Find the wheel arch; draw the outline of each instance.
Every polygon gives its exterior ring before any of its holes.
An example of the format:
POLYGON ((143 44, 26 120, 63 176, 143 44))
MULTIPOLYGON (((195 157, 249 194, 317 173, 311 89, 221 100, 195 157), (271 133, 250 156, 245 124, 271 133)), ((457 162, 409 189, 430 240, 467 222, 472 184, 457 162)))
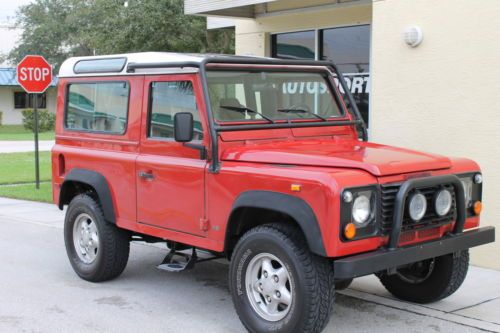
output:
POLYGON ((93 170, 81 169, 76 168, 71 170, 65 177, 61 189, 59 197, 58 205, 60 209, 63 209, 64 205, 69 204, 73 197, 81 193, 92 192, 101 206, 106 221, 112 223, 116 223, 115 212, 110 189, 105 177, 101 174, 93 170))
POLYGON ((326 251, 324 245, 320 228, 315 214, 311 207, 303 199, 293 196, 277 192, 267 191, 247 191, 240 194, 236 199, 233 205, 226 230, 225 250, 229 255, 234 247, 236 240, 246 231, 255 226, 267 223, 273 223, 278 218, 299 227, 304 235, 311 252, 321 256, 326 256, 326 251), (259 221, 255 221, 255 216, 259 216, 259 221))

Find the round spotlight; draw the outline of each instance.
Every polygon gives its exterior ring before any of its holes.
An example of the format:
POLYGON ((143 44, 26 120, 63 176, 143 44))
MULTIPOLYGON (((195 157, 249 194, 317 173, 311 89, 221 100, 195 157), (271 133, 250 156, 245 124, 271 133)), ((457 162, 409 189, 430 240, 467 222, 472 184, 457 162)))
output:
POLYGON ((450 211, 452 204, 452 196, 449 190, 444 189, 440 191, 439 191, 435 199, 434 206, 435 204, 435 210, 438 216, 442 216, 446 215, 450 211))
POLYGON ((424 216, 426 212, 427 206, 427 201, 424 195, 420 193, 415 193, 411 198, 409 202, 409 214, 412 220, 417 221, 421 220, 424 216))

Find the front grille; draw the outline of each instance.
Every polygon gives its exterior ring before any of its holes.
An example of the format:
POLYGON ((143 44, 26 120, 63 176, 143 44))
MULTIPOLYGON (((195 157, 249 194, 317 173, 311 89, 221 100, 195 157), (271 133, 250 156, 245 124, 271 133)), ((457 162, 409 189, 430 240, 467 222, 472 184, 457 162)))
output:
MULTIPOLYGON (((408 215, 407 206, 405 206, 405 210, 402 227, 402 231, 414 230, 423 228, 434 227, 448 223, 456 219, 456 207, 455 192, 452 185, 440 185, 438 186, 419 188, 409 193, 409 197, 416 191, 418 191, 425 195, 427 202, 427 211, 423 218, 417 222, 413 221, 408 215), (443 217, 439 217, 435 212, 433 199, 436 192, 443 188, 449 189, 452 194, 453 203, 449 213, 443 217)), ((385 234, 389 233, 392 229, 394 210, 395 198, 402 184, 398 183, 399 184, 385 184, 380 186, 381 190, 380 212, 381 226, 382 232, 385 234)))

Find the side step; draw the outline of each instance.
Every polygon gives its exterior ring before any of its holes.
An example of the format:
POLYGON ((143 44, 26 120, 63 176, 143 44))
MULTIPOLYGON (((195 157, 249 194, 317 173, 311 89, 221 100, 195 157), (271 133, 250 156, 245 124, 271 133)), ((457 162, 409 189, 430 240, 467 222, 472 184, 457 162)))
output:
POLYGON ((181 252, 177 252, 175 244, 174 245, 166 256, 163 260, 161 264, 157 266, 158 269, 170 272, 180 272, 191 269, 195 266, 196 262, 197 263, 214 259, 219 257, 215 256, 207 258, 199 259, 197 253, 196 248, 192 248, 192 253, 190 254, 185 253, 181 252))

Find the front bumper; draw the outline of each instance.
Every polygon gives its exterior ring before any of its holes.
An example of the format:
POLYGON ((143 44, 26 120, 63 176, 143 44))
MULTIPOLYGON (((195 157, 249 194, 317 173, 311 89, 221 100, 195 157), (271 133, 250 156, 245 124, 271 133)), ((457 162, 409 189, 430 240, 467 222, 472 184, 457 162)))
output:
POLYGON ((457 234, 451 234, 436 240, 404 247, 389 249, 383 249, 372 252, 342 258, 334 261, 334 275, 336 279, 348 279, 366 275, 419 261, 444 255, 489 243, 494 242, 495 238, 495 228, 489 226, 467 231, 457 234))

